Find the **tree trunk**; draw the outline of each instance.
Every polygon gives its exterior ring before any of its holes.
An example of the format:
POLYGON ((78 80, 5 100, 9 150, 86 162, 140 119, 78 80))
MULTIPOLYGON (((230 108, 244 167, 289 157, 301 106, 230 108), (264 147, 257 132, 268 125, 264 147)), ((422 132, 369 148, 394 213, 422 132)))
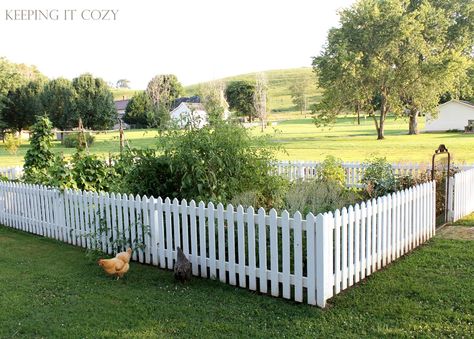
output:
POLYGON ((384 138, 384 125, 385 119, 389 109, 387 104, 386 97, 386 93, 382 88, 382 94, 380 110, 380 116, 379 127, 377 131, 378 137, 377 135, 377 140, 383 140, 384 138))
POLYGON ((410 111, 409 120, 409 135, 415 135, 419 134, 418 125, 418 121, 417 119, 419 115, 419 111, 414 109, 410 111))
POLYGON ((377 130, 377 140, 383 140, 384 138, 384 120, 381 119, 379 128, 377 130))
POLYGON ((357 124, 360 125, 360 107, 358 103, 356 106, 357 122, 357 124))

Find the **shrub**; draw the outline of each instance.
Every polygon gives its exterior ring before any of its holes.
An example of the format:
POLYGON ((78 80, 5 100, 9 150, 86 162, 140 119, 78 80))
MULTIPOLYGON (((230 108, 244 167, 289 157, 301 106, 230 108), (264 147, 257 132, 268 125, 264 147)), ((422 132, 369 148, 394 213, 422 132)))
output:
POLYGON ((394 174, 391 164, 387 162, 386 158, 374 158, 365 163, 367 166, 362 181, 366 186, 366 192, 370 198, 374 198, 388 194, 393 192, 397 190, 397 180, 394 174))
POLYGON ((317 177, 326 181, 333 181, 338 183, 345 186, 345 171, 342 165, 342 160, 338 159, 333 156, 327 156, 317 169, 317 177))
POLYGON ((6 133, 4 137, 4 144, 5 142, 6 149, 10 154, 15 155, 17 152, 21 144, 21 139, 20 137, 16 137, 14 134, 10 133, 6 133))
POLYGON ((85 152, 76 152, 73 157, 71 163, 72 169, 71 174, 77 188, 81 190, 94 191, 108 191, 116 178, 116 175, 113 167, 109 167, 104 160, 95 155, 86 154, 85 152))
POLYGON ((284 208, 292 214, 299 210, 304 215, 310 212, 314 214, 330 211, 352 204, 356 203, 362 199, 361 194, 356 190, 347 188, 338 181, 316 178, 315 179, 303 181, 299 180, 292 183, 286 196, 284 208))
POLYGON ((253 137, 248 130, 237 125, 221 123, 216 123, 215 125, 185 132, 179 131, 169 131, 164 133, 160 139, 160 149, 166 157, 170 158, 171 170, 180 176, 180 198, 219 202, 227 202, 242 192, 255 191, 264 196, 261 200, 267 203, 269 207, 278 200, 280 179, 273 178, 270 173, 271 165, 274 161, 273 152, 275 148, 269 144, 268 139, 263 137, 253 137))
MULTIPOLYGON (((83 144, 84 143, 80 141, 81 136, 79 132, 74 132, 76 133, 67 133, 64 137, 62 141, 63 146, 67 148, 76 148, 82 150, 85 148, 83 144)), ((88 147, 94 142, 95 138, 90 132, 87 132, 83 134, 85 138, 85 141, 88 147)))
MULTIPOLYGON (((180 181, 180 177, 177 171, 172 171, 171 166, 170 159, 163 156, 156 156, 154 150, 133 150, 134 160, 127 172, 123 171, 122 190, 128 193, 157 197, 159 196, 172 198, 179 197, 180 181)), ((122 158, 123 161, 128 163, 129 159, 122 158)), ((116 166, 122 166, 118 162, 116 166)))

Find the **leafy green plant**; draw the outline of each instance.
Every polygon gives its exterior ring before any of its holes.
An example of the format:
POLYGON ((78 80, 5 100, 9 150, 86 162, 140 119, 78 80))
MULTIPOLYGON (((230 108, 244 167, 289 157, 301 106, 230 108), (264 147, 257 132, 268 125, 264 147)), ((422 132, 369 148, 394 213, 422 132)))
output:
POLYGON ((179 194, 181 198, 220 202, 227 202, 240 193, 248 191, 257 191, 263 194, 275 192, 280 181, 271 177, 270 171, 275 147, 271 145, 266 137, 254 137, 244 128, 233 124, 217 123, 213 126, 209 126, 185 132, 175 130, 164 132, 160 138, 159 149, 169 159, 173 173, 179 174, 180 182, 179 194), (267 191, 270 184, 271 192, 267 191))
POLYGON ((333 156, 327 156, 323 162, 318 166, 317 171, 317 177, 326 181, 333 181, 343 185, 345 184, 345 173, 344 169, 342 165, 342 160, 338 159, 333 156))
POLYGON ((80 151, 75 153, 72 159, 71 166, 72 164, 72 178, 75 182, 78 189, 90 191, 108 191, 115 178, 115 172, 113 167, 107 165, 104 160, 95 155, 88 154, 80 151))
POLYGON ((30 140, 30 147, 26 153, 25 157, 24 172, 24 178, 26 182, 41 184, 46 182, 48 177, 47 172, 53 160, 54 156, 50 149, 53 136, 52 129, 52 124, 48 118, 43 116, 37 118, 37 122, 32 126, 32 136, 30 140))
POLYGON ((21 143, 21 138, 16 136, 12 133, 6 133, 4 136, 4 142, 6 149, 10 154, 15 155, 16 155, 19 147, 20 147, 21 143))
POLYGON ((62 154, 56 154, 47 172, 48 176, 48 181, 46 182, 47 186, 56 187, 62 190, 69 188, 72 189, 78 189, 77 184, 74 179, 70 165, 64 158, 62 154))
POLYGON ((170 159, 164 156, 157 156, 155 150, 135 150, 133 163, 123 177, 121 190, 130 193, 142 195, 158 197, 159 196, 173 198, 179 196, 180 188, 180 180, 179 169, 172 171, 170 159))
MULTIPOLYGON (((82 150, 85 148, 84 142, 81 142, 81 137, 80 133, 76 132, 74 133, 69 133, 65 135, 62 141, 62 144, 67 148, 76 148, 82 150)), ((95 139, 95 137, 89 132, 85 132, 87 133, 84 133, 85 142, 88 146, 92 145, 95 139)))
MULTIPOLYGON (((102 250, 104 246, 111 247, 115 253, 119 252, 120 250, 124 250, 128 247, 131 247, 133 251, 144 250, 146 246, 142 239, 136 238, 132 241, 130 241, 129 237, 123 232, 116 230, 116 237, 113 236, 112 228, 108 226, 105 218, 101 217, 97 214, 94 218, 97 218, 99 226, 96 230, 86 233, 85 238, 91 245, 91 247, 86 249, 86 258, 91 262, 95 262, 99 258, 104 256, 104 252, 102 250)), ((140 222, 135 223, 135 228, 137 229, 141 228, 143 235, 151 235, 151 227, 140 222)), ((94 224, 97 221, 93 220, 94 224)))
POLYGON ((385 158, 377 157, 367 161, 365 164, 367 166, 362 181, 362 183, 366 185, 366 192, 370 198, 374 198, 388 194, 396 191, 398 187, 397 180, 392 167, 390 163, 385 158))

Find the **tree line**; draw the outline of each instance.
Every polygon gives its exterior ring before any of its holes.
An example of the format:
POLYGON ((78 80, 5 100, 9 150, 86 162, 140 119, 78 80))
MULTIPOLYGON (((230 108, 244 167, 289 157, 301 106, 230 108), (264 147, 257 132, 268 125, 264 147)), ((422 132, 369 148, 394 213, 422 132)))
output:
POLYGON ((1 57, 0 62, 0 127, 2 131, 9 130, 20 132, 30 127, 36 120, 37 116, 48 116, 55 127, 61 130, 68 130, 78 126, 79 119, 81 119, 85 128, 99 130, 111 128, 116 121, 116 113, 113 96, 106 82, 100 78, 95 77, 89 73, 83 74, 71 80, 60 78, 49 80, 33 66, 15 64, 1 57))
POLYGON ((436 108, 440 102, 455 98, 471 100, 474 98, 474 2, 469 0, 362 0, 357 2, 351 7, 340 12, 340 26, 329 31, 325 47, 321 54, 313 59, 313 67, 324 93, 321 102, 312 107, 316 125, 325 125, 333 123, 339 114, 350 112, 363 112, 372 116, 379 140, 384 138, 384 125, 388 113, 409 117, 409 134, 418 134, 418 117, 423 113, 436 114, 436 108))

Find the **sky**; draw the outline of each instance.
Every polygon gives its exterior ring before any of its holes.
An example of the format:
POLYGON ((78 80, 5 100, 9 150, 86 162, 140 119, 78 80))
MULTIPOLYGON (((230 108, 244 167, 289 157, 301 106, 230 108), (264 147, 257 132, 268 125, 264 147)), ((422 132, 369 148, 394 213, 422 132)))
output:
POLYGON ((86 71, 113 83, 120 79, 129 79, 132 88, 144 89, 151 78, 158 74, 174 74, 185 85, 246 73, 275 69, 309 67, 313 57, 319 54, 325 42, 329 28, 339 25, 337 11, 350 6, 354 0, 166 0, 68 0, 1 0, 0 5, 0 55, 13 62, 36 65, 40 71, 50 78, 63 77, 72 79, 86 71))

